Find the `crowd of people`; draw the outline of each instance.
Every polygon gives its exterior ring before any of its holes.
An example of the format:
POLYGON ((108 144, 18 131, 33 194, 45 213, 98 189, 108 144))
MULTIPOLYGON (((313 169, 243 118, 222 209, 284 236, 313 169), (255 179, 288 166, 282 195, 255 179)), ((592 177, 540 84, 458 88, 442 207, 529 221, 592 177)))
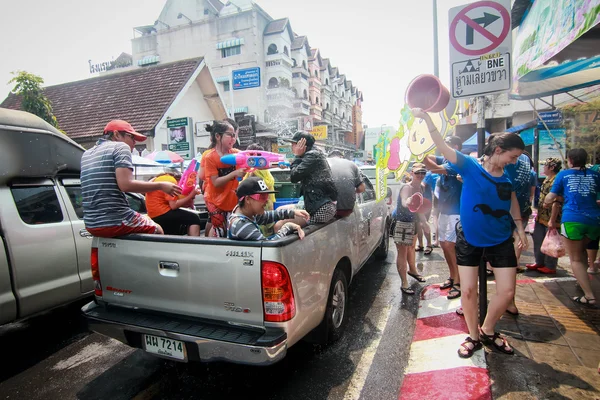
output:
POLYGON ((439 286, 448 290, 448 299, 461 298, 461 306, 456 313, 464 316, 470 334, 458 349, 458 356, 469 358, 486 343, 507 354, 514 352, 507 340, 495 331, 495 325, 503 313, 518 315, 515 299, 516 271, 534 270, 544 274, 555 274, 558 259, 541 252, 542 245, 549 231, 560 231, 562 242, 568 253, 573 272, 583 292, 582 296, 573 297, 574 302, 592 307, 597 303, 587 274, 598 273, 597 253, 600 236, 600 176, 597 165, 587 168, 588 154, 582 149, 570 149, 566 156, 567 168, 561 171, 562 161, 555 157, 544 161, 544 181, 541 186, 537 214, 533 215, 538 175, 519 135, 507 132, 491 134, 479 159, 476 154, 465 155, 461 152, 462 142, 457 136, 443 138, 427 113, 419 109, 412 109, 413 115, 426 123, 433 141, 442 156, 427 156, 423 163, 413 163, 410 180, 401 187, 394 216, 396 221, 392 236, 398 250, 397 265, 404 293, 412 295, 415 291, 408 287, 407 274, 420 281, 424 280, 415 267, 415 252, 422 250, 422 245, 417 246, 419 233, 434 231, 436 240, 432 245, 440 244, 449 269, 449 278, 439 286), (497 292, 490 300, 486 317, 480 327, 478 323, 478 267, 482 263, 486 264, 487 274, 495 276, 497 292), (534 218, 533 241, 535 263, 520 267, 519 258, 529 245, 525 230, 530 218, 534 218), (420 197, 432 199, 433 214, 408 207, 420 197))

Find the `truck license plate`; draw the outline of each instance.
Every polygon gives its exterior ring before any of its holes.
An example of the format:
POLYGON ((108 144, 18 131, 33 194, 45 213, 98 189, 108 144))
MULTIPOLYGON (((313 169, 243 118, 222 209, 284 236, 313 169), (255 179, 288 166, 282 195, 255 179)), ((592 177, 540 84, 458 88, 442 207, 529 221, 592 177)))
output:
POLYGON ((178 360, 186 360, 185 346, 184 342, 167 338, 150 335, 144 335, 145 350, 150 353, 178 360))

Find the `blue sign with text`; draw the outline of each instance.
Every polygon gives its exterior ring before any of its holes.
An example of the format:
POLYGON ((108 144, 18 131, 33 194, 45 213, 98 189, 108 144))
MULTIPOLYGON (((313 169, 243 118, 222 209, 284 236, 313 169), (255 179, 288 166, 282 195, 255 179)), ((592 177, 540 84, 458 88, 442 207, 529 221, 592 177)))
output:
POLYGON ((258 67, 249 68, 240 70, 233 70, 233 89, 238 90, 257 87, 261 87, 260 68, 258 67))
POLYGON ((545 129, 545 127, 542 121, 550 128, 560 127, 563 123, 563 117, 561 111, 557 110, 556 111, 542 112, 539 113, 540 118, 539 119, 538 128, 545 129))

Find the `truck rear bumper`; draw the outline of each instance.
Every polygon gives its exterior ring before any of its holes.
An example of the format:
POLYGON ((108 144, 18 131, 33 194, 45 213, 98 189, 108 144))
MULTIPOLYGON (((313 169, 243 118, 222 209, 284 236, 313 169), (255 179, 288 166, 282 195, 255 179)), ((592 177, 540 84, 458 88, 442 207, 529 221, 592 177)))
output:
POLYGON ((118 340, 132 347, 144 348, 142 337, 145 334, 174 339, 184 342, 187 352, 187 360, 205 362, 224 361, 242 364, 257 365, 269 365, 277 362, 285 356, 287 351, 287 335, 285 331, 278 329, 271 329, 263 330, 223 324, 216 324, 205 321, 142 312, 137 310, 120 307, 109 307, 98 305, 93 301, 82 307, 82 313, 87 319, 90 330, 118 340))

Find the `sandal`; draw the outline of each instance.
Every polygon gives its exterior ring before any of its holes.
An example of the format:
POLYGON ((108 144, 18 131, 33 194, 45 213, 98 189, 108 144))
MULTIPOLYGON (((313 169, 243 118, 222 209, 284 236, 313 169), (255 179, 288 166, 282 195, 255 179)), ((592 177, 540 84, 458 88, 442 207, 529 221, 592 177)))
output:
POLYGON ((444 283, 440 285, 440 289, 446 289, 451 288, 454 284, 454 280, 452 278, 448 278, 444 283))
POLYGON ((596 299, 594 298, 590 299, 584 296, 579 296, 581 297, 573 297, 572 300, 577 303, 585 306, 591 308, 596 308, 596 299))
POLYGON ((488 269, 486 269, 486 273, 488 277, 494 276, 494 272, 492 270, 488 269))
POLYGON ((512 311, 508 309, 507 308, 506 313, 507 313, 511 315, 516 317, 517 316, 519 315, 519 311, 518 310, 515 312, 512 311))
POLYGON ((422 276, 419 274, 413 274, 409 272, 407 272, 407 274, 419 282, 426 282, 426 279, 422 276))
POLYGON ((587 273, 591 275, 595 275, 600 273, 600 271, 596 268, 597 269, 593 268, 588 268, 587 273))
POLYGON ((491 345, 499 351, 505 354, 511 355, 514 354, 514 348, 510 347, 506 339, 500 336, 499 332, 495 332, 491 336, 484 333, 481 328, 479 328, 480 340, 487 345, 491 345), (496 342, 499 340, 501 343, 496 342))
POLYGON ((470 337, 467 337, 459 349, 458 352, 459 357, 464 358, 469 358, 473 356, 474 352, 482 348, 482 345, 481 340, 474 340, 470 337), (468 344, 472 344, 472 348, 468 346, 468 344))
POLYGON ((415 248, 415 250, 416 252, 420 252, 424 251, 424 248, 421 246, 419 246, 415 248))
POLYGON ((409 295, 414 295, 415 293, 416 292, 412 289, 407 287, 408 288, 402 287, 401 286, 401 291, 406 294, 409 295))
POLYGON ((456 311, 455 311, 457 315, 465 317, 464 316, 464 312, 462 307, 458 307, 460 308, 456 309, 456 311))
POLYGON ((433 251, 433 247, 431 246, 425 246, 424 255, 431 255, 433 251))
POLYGON ((447 299, 452 300, 450 299, 455 299, 461 297, 461 291, 459 288, 460 284, 455 284, 455 286, 454 284, 449 292, 448 291, 447 299))

